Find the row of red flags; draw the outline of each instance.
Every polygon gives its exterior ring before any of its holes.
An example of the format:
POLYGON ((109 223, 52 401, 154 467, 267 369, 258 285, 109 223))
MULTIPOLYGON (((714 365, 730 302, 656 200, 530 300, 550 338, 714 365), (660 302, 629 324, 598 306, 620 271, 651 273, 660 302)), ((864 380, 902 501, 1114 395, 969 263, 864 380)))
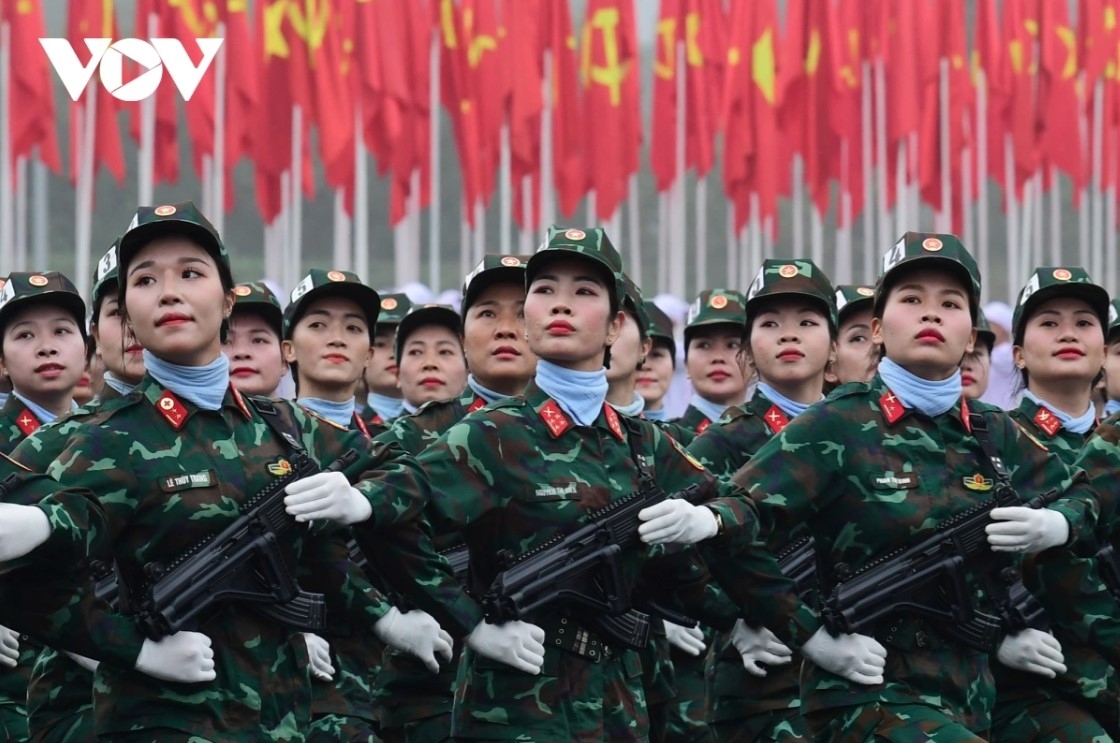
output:
MULTIPOLYGON (((805 186, 819 210, 827 211, 833 182, 852 195, 854 217, 863 207, 864 96, 879 64, 883 85, 874 89, 874 106, 883 106, 886 162, 872 164, 887 171, 887 206, 894 204, 899 143, 918 144, 901 168, 908 182, 920 184, 923 201, 942 210, 941 147, 948 145, 955 184, 968 172, 1006 184, 1005 140, 1016 194, 1035 173, 1064 172, 1079 191, 1089 185, 1092 160, 1104 161, 1102 188, 1115 183, 1120 102, 1120 0, 1078 0, 1075 24, 1063 0, 977 0, 970 36, 962 3, 951 0, 787 0, 783 23, 775 0, 661 0, 655 49, 643 59, 637 37, 634 0, 589 0, 578 37, 566 0, 257 0, 252 13, 246 0, 138 0, 133 37, 178 37, 197 61, 193 38, 222 34, 226 59, 223 174, 245 157, 254 162, 260 213, 270 223, 282 210, 281 175, 292 168, 292 107, 303 112, 303 190, 314 192, 307 130, 313 127, 328 186, 352 196, 357 138, 392 180, 392 220, 403 218, 414 171, 419 173, 421 207, 429 202, 432 45, 436 38, 440 99, 452 122, 466 206, 489 203, 498 182, 502 125, 508 125, 513 183, 532 182, 531 228, 539 220, 542 116, 550 110, 554 195, 565 216, 591 191, 599 218, 610 219, 627 196, 630 176, 639 170, 643 135, 639 83, 641 64, 654 66, 648 163, 662 192, 679 177, 675 143, 679 104, 685 105, 685 167, 705 177, 721 151, 724 191, 735 206, 736 226, 746 224, 755 195, 760 218, 776 214, 778 198, 791 194, 791 157, 802 156, 805 186), (1090 153, 1084 123, 1101 96, 1103 151, 1090 153), (974 156, 986 128, 988 173, 962 170, 961 152, 974 156), (988 103, 983 129, 976 115, 981 79, 988 103), (939 97, 947 69, 948 103, 939 97), (686 99, 677 101, 681 70, 686 99), (940 116, 948 112, 948 144, 940 116)), ((60 170, 53 101, 57 82, 37 39, 45 36, 41 0, 0 0, 3 20, 11 26, 11 141, 16 158, 38 150, 45 164, 60 170)), ((76 107, 97 96, 95 163, 123 180, 125 165, 118 124, 120 109, 129 107, 131 135, 139 139, 140 104, 122 104, 101 88, 96 78, 76 107)), ((156 100, 155 183, 179 180, 177 93, 166 75, 156 100)), ((184 108, 194 169, 214 154, 217 110, 214 66, 184 108)), ((121 38, 112 0, 70 0, 66 35, 80 58, 87 55, 83 37, 121 38)), ((522 188, 514 187, 514 215, 522 219, 522 188)), ((961 214, 962 189, 954 188, 955 214, 961 214)), ((82 117, 69 117, 73 143, 82 117)))

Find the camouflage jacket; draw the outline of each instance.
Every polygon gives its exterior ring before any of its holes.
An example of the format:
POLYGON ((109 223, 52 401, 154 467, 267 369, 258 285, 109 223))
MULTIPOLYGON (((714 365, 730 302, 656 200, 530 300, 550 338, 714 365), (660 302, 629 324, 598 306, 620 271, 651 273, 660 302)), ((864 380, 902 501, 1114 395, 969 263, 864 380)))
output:
POLYGON ((664 427, 670 435, 674 436, 683 446, 688 446, 695 437, 705 432, 714 421, 710 420, 706 415, 693 405, 689 405, 682 416, 664 423, 664 427))
MULTIPOLYGON (((458 651, 451 663, 443 664, 438 674, 433 674, 414 657, 387 647, 383 656, 383 665, 374 682, 378 718, 383 728, 400 726, 406 723, 450 713, 454 699, 453 688, 458 669, 458 651)), ((396 443, 411 454, 418 455, 429 445, 437 441, 442 434, 469 414, 485 407, 485 402, 468 387, 459 397, 425 404, 415 414, 398 417, 377 440, 396 443)), ((462 537, 454 532, 437 536, 434 540, 436 548, 442 550, 462 543, 462 537)))
MULTIPOLYGON (((815 540, 822 572, 842 562, 856 572, 875 558, 929 536, 942 521, 986 499, 995 473, 968 424, 969 407, 985 416, 995 446, 1023 500, 1057 487, 1063 495, 1052 507, 1070 521, 1071 543, 1091 534, 1097 518, 1097 500, 1082 471, 1073 471, 1032 441, 1001 410, 979 403, 960 403, 935 419, 905 408, 877 375, 870 383, 843 385, 824 402, 814 405, 763 446, 733 480, 749 488, 760 513, 761 531, 790 533, 803 522, 815 540)), ((808 711, 878 702, 931 704, 949 715, 982 725, 995 695, 987 656, 945 639, 930 622, 908 617, 887 618, 872 634, 887 646, 886 684, 872 688, 850 683, 810 663, 803 666, 801 682, 803 708, 808 711)), ((797 650, 821 625, 814 610, 796 598, 770 550, 759 547, 737 557, 743 579, 734 585, 723 584, 730 593, 738 587, 755 597, 748 617, 754 625, 766 626, 797 650)), ((995 612, 975 575, 969 570, 973 606, 995 612)), ((826 591, 833 576, 825 573, 820 580, 826 591)))
POLYGON ((0 409, 0 453, 9 454, 25 439, 41 427, 40 421, 14 394, 10 394, 7 400, 0 409))
MULTIPOLYGON (((219 411, 201 411, 146 376, 132 395, 98 409, 70 438, 66 449, 49 468, 49 475, 66 487, 55 492, 50 480, 31 478, 25 486, 48 494, 40 503, 52 525, 51 538, 34 553, 37 565, 70 565, 87 557, 115 561, 127 582, 138 581, 147 562, 166 563, 237 518, 239 504, 283 472, 290 452, 258 412, 230 387, 219 411)), ((204 687, 164 683, 132 670, 142 641, 137 625, 125 618, 107 614, 87 626, 80 612, 56 612, 43 632, 49 643, 106 661, 97 671, 95 702, 99 733, 151 727, 177 729, 211 739, 269 739, 291 734, 310 717, 310 687, 306 669, 299 665, 303 639, 292 642, 289 631, 251 612, 236 611, 225 621, 207 623, 204 629, 213 641, 218 679, 204 687)), ((393 446, 372 445, 361 436, 323 427, 296 407, 278 401, 275 410, 311 456, 325 467, 335 452, 353 448, 362 456, 345 472, 372 504, 371 529, 414 517, 423 506, 428 484, 412 458, 393 446)), ((342 531, 324 523, 310 532, 296 531, 291 548, 324 583, 304 588, 326 592, 329 612, 378 618, 367 594, 350 583, 351 564, 342 531)))
MULTIPOLYGON (((712 721, 721 721, 762 714, 772 710, 791 708, 800 706, 799 690, 800 656, 796 653, 788 665, 772 668, 763 680, 747 673, 738 652, 732 643, 730 633, 720 632, 712 648, 708 673, 712 721)), ((759 390, 748 402, 728 409, 722 417, 694 439, 687 450, 711 472, 722 479, 730 479, 766 441, 778 434, 790 423, 788 417, 759 390)), ((760 535, 766 549, 776 554, 805 533, 803 525, 796 525, 792 532, 775 529, 760 535)), ((737 575, 723 571, 722 560, 711 560, 709 567, 717 580, 736 581, 737 575)))

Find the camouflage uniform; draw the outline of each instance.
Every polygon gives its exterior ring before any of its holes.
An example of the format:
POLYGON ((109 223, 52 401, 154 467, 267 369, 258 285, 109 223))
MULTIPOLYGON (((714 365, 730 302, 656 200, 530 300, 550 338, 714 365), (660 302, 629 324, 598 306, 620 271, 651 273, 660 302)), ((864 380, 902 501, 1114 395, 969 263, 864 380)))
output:
MULTIPOLYGON (((0 294, 0 334, 6 327, 9 318, 20 306, 30 302, 44 302, 57 303, 73 313, 84 336, 85 322, 85 306, 74 284, 64 275, 58 272, 38 273, 15 272, 9 275, 0 294)), ((43 647, 23 635, 20 639, 20 653, 15 669, 0 668, 0 729, 7 730, 9 740, 20 741, 28 739, 27 704, 27 693, 36 659, 43 647)), ((0 409, 0 453, 9 454, 26 438, 40 428, 41 422, 25 404, 12 393, 0 409)))
MULTIPOLYGON (((992 667, 997 686, 997 701, 993 714, 992 739, 999 741, 1064 741, 1107 740, 1109 735, 1120 735, 1120 687, 1115 669, 1109 660, 1083 639, 1092 631, 1084 625, 1116 624, 1116 604, 1100 579, 1093 560, 1062 550, 1049 550, 1024 559, 1024 581, 1045 607, 1052 624, 1051 632, 1061 644, 1067 672, 1051 680, 996 664, 992 667)), ((1103 328, 1107 326, 1108 294, 1094 284, 1080 267, 1044 267, 1036 270, 1019 298, 1012 321, 1017 345, 1022 343, 1025 324, 1035 306, 1057 296, 1081 296, 1098 312, 1103 328)), ((1073 466, 1087 437, 1065 429, 1053 411, 1025 397, 1011 416, 1021 428, 1069 466, 1073 466)), ((1119 657, 1114 645, 1108 656, 1119 657)))
MULTIPOLYGON (((795 741, 809 739, 801 716, 798 680, 802 660, 795 654, 788 665, 770 669, 763 680, 748 673, 729 633, 720 633, 711 649, 708 665, 707 717, 714 739, 721 741, 795 741)), ((728 410, 722 418, 694 440, 687 450, 720 479, 730 479, 766 441, 783 430, 789 422, 786 414, 760 391, 756 391, 751 400, 728 410)), ((809 260, 764 260, 746 302, 746 322, 750 323, 760 303, 773 296, 796 295, 808 297, 818 305, 834 330, 837 323, 833 289, 827 276, 809 260)), ((764 535, 766 548, 775 554, 806 534, 802 524, 790 532, 772 531, 764 535)))
MULTIPOLYGON (((1050 507, 1068 519, 1072 544, 1091 536, 1097 513, 1097 501, 1081 470, 1072 471, 1029 439, 1002 411, 979 403, 957 403, 947 412, 933 418, 905 407, 877 374, 871 382, 847 384, 797 417, 778 436, 767 442, 732 480, 750 489, 760 513, 762 532, 789 532, 803 523, 815 539, 822 587, 826 590, 835 580, 832 567, 843 563, 856 572, 874 558, 930 535, 939 523, 987 498, 995 472, 970 429, 968 409, 983 414, 1014 485, 1025 500, 1056 487, 1063 496, 1050 507)), ((987 729, 995 693, 988 655, 968 649, 945 636, 935 622, 901 614, 887 618, 868 633, 888 648, 883 685, 867 686, 848 681, 811 663, 803 664, 801 679, 802 710, 811 731, 821 741, 909 740, 978 741, 975 732, 987 729)), ((768 627, 795 651, 822 626, 815 610, 797 599, 768 549, 748 550, 731 561, 740 581, 722 583, 730 595, 740 591, 754 596, 746 617, 750 625, 768 627)), ((975 263, 954 236, 908 233, 884 259, 887 278, 898 265, 939 262, 971 277, 971 303, 974 308, 980 281, 975 263)), ((969 586, 976 609, 996 611, 977 576, 969 570, 969 586)), ((997 552, 991 559, 1010 566, 1016 559, 997 552)), ((881 277, 875 303, 879 305, 886 281, 881 277)))
MULTIPOLYGON (((372 623, 355 621, 352 616, 333 616, 328 627, 319 633, 330 645, 331 663, 335 670, 334 679, 327 681, 312 677, 312 722, 307 731, 307 743, 326 743, 330 741, 378 741, 376 716, 373 708, 372 677, 376 674, 383 645, 372 631, 372 623)), ((283 315, 282 338, 291 341, 295 327, 312 303, 324 297, 336 296, 352 300, 362 311, 366 318, 370 346, 375 337, 381 301, 377 292, 362 283, 355 273, 347 271, 313 269, 295 286, 283 315)), ((369 428, 355 410, 348 428, 320 416, 312 410, 304 408, 306 414, 318 420, 320 426, 332 427, 341 431, 360 432, 367 440, 371 436, 369 428)), ((356 571, 352 579, 360 594, 382 595, 362 572, 356 571)), ((299 577, 302 585, 314 580, 307 565, 303 565, 299 577)), ((342 455, 343 450, 324 452, 327 459, 342 455)), ((292 371, 298 377, 298 366, 293 362, 292 371)))
MULTIPOLYGON (((517 556, 582 523, 586 514, 634 491, 638 473, 631 445, 665 491, 673 492, 699 482, 716 492, 717 484, 670 439, 646 421, 623 419, 606 403, 592 426, 577 425, 533 382, 523 396, 495 402, 453 426, 417 458, 435 485, 427 513, 435 533, 463 533, 471 551, 471 585, 485 591, 500 568, 498 556, 506 550, 517 556)), ((555 741, 645 740, 647 720, 638 652, 605 644, 597 634, 580 626, 578 613, 561 611, 527 618, 545 628, 545 659, 540 676, 526 674, 465 649, 461 661, 454 708, 453 733, 456 738, 555 741), (590 638, 581 651, 561 649, 575 637, 590 638)), ((621 299, 621 261, 601 229, 566 230, 550 228, 548 246, 529 261, 530 279, 536 263, 564 250, 606 267, 615 277, 613 300, 621 299)), ((727 490, 730 497, 708 504, 718 513, 726 531, 715 541, 740 544, 753 536, 751 513, 734 489, 727 490)), ((636 582, 652 549, 645 548, 620 555, 624 578, 636 582)), ((472 618, 478 622, 482 615, 476 604, 472 618)))
MULTIPOLYGON (((412 303, 407 294, 401 293, 385 294, 381 297, 378 329, 384 330, 398 326, 402 319, 411 309, 412 303)), ((368 427, 377 427, 381 431, 385 430, 392 421, 384 419, 376 410, 365 405, 365 401, 358 401, 363 408, 360 415, 368 427)))

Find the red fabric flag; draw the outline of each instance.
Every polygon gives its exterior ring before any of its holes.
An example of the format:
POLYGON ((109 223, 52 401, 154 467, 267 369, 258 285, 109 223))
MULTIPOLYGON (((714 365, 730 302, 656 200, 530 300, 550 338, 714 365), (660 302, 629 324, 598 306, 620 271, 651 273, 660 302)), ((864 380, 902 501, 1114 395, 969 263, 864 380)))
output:
POLYGON ((760 219, 775 215, 780 184, 783 180, 777 123, 778 91, 777 67, 778 35, 778 16, 775 0, 733 0, 730 8, 728 50, 722 112, 725 134, 723 173, 726 193, 733 203, 736 230, 742 229, 750 215, 750 194, 758 193, 760 219))
MULTIPOLYGON (((430 72, 429 53, 433 26, 432 5, 426 2, 413 2, 406 4, 394 4, 397 13, 402 15, 399 25, 403 30, 404 44, 398 43, 399 50, 392 52, 397 58, 396 63, 403 66, 407 83, 406 99, 402 104, 402 129, 394 147, 391 168, 393 172, 393 187, 391 195, 391 220, 395 223, 405 216, 406 201, 411 194, 413 172, 419 169, 420 179, 419 205, 423 207, 429 204, 430 136, 430 72)), ((383 46, 383 50, 391 50, 390 46, 383 46)), ((383 61, 384 67, 389 65, 389 61, 383 61)))
POLYGON ((543 72, 542 67, 547 19, 542 17, 544 9, 542 0, 503 0, 503 14, 508 32, 508 63, 510 70, 510 140, 514 219, 523 228, 535 231, 539 227, 540 148, 543 72), (527 220, 524 188, 525 178, 530 178, 529 208, 527 220))
POLYGON ((224 159, 225 185, 224 189, 225 201, 224 208, 228 211, 234 207, 234 191, 231 172, 243 157, 251 157, 255 137, 254 120, 259 97, 259 60, 252 37, 250 16, 246 5, 228 1, 219 5, 219 20, 225 24, 223 46, 219 54, 224 55, 226 88, 225 95, 225 155, 224 159))
POLYGON ((582 115, 583 105, 579 85, 579 72, 576 62, 576 43, 567 0, 545 0, 548 6, 548 22, 547 47, 550 58, 551 78, 549 86, 552 123, 552 156, 556 194, 561 213, 566 217, 572 215, 579 201, 586 193, 589 181, 586 172, 585 149, 586 143, 584 138, 588 128, 582 115))
POLYGON ((687 76, 686 87, 687 106, 686 125, 686 163, 702 178, 712 167, 714 155, 714 141, 717 130, 727 45, 724 29, 726 21, 721 3, 717 0, 685 0, 684 31, 687 76))
POLYGON ((468 40, 467 57, 467 73, 471 76, 478 106, 478 125, 481 167, 480 171, 483 203, 488 206, 495 190, 500 154, 501 129, 506 116, 509 94, 508 64, 502 58, 509 50, 501 48, 509 42, 500 27, 495 0, 464 0, 464 31, 468 40))
POLYGON ((1120 26, 1117 14, 1120 9, 1119 0, 1079 0, 1077 16, 1078 20, 1078 54, 1085 77, 1086 91, 1092 91, 1095 85, 1107 72, 1109 63, 1115 60, 1117 44, 1120 39, 1120 26))
MULTIPOLYGON (((124 180, 125 166, 117 115, 120 109, 120 102, 108 93, 96 73, 86 90, 78 101, 71 104, 71 179, 76 183, 80 165, 79 157, 82 129, 85 123, 87 102, 96 96, 96 118, 93 145, 94 158, 93 165, 95 175, 99 167, 104 166, 120 184, 124 180)), ((119 38, 112 0, 72 0, 68 16, 67 37, 82 66, 88 65, 90 55, 83 38, 119 38)))
POLYGON ((55 127, 55 113, 53 97, 53 72, 37 39, 46 37, 41 0, 4 0, 0 5, 0 16, 10 24, 10 58, 21 62, 10 66, 9 103, 9 128, 13 159, 30 155, 35 147, 39 148, 38 157, 56 174, 60 167, 58 143, 55 127))
MULTIPOLYGON (((217 14, 211 12, 209 7, 204 11, 204 0, 176 0, 175 2, 157 1, 153 3, 161 12, 161 33, 180 40, 193 63, 198 65, 202 58, 202 53, 195 42, 195 38, 208 38, 217 36, 217 14)), ((216 108, 216 75, 213 63, 207 73, 203 76, 190 101, 184 103, 188 129, 192 146, 192 160, 196 173, 203 175, 203 158, 214 154, 214 144, 216 108)), ((169 82, 166 74, 160 90, 169 82)), ((172 94, 178 98, 178 92, 172 86, 172 94)))
POLYGON ((1009 102, 1010 86, 1006 48, 1002 41, 999 28, 999 21, 995 0, 979 0, 977 7, 973 60, 974 69, 983 76, 987 98, 985 123, 987 128, 987 173, 981 172, 979 159, 974 170, 978 180, 987 177, 994 178, 1002 187, 1006 186, 1004 148, 1005 130, 1004 121, 1004 111, 1009 102))
POLYGON ((1040 2, 1040 52, 1038 104, 1042 119, 1041 149, 1047 161, 1067 174, 1074 183, 1075 194, 1085 186, 1081 159, 1080 113, 1081 103, 1077 88, 1079 69, 1077 54, 1077 38, 1069 18, 1067 4, 1062 2, 1040 2))
POLYGON ((781 76, 783 90, 780 117, 782 129, 788 139, 791 152, 802 154, 805 178, 814 202, 821 214, 826 213, 829 203, 829 183, 834 174, 832 153, 835 143, 828 107, 832 99, 833 76, 828 69, 832 59, 828 29, 829 0, 792 0, 787 7, 787 25, 783 42, 781 76))
POLYGON ((635 18, 632 0, 590 0, 583 29, 581 69, 584 85, 584 112, 597 124, 586 131, 589 184, 595 191, 597 217, 603 220, 612 218, 627 193, 629 175, 637 170, 641 136, 638 103, 638 49, 635 18))
POLYGON ((1012 149, 1015 161, 1015 191, 1021 195, 1023 183, 1037 170, 1039 162, 1039 133, 1041 128, 1034 88, 1034 77, 1037 72, 1039 62, 1034 50, 1038 29, 1037 9, 1027 0, 1004 0, 1003 34, 1008 54, 1008 104, 1004 111, 1006 129, 1011 133, 1012 149))
POLYGON ((655 42, 653 81, 653 101, 651 123, 650 163, 655 179, 656 188, 660 192, 666 192, 677 178, 676 137, 678 74, 679 65, 677 59, 678 41, 682 38, 678 28, 681 21, 682 0, 661 0, 655 42))
MULTIPOLYGON (((830 107, 832 129, 846 145, 847 178, 845 178, 842 147, 834 147, 831 154, 833 161, 832 170, 840 181, 841 191, 847 191, 851 200, 851 220, 855 219, 864 206, 864 176, 862 168, 862 122, 863 66, 868 40, 865 35, 865 3, 858 0, 841 0, 830 7, 829 28, 831 39, 833 91, 830 107)), ((843 221, 845 215, 837 210, 838 227, 852 226, 843 221)))
POLYGON ((354 81, 356 75, 353 55, 356 6, 352 3, 334 3, 320 47, 310 49, 310 73, 313 84, 314 116, 318 130, 318 143, 328 185, 335 190, 341 189, 345 192, 344 207, 348 214, 352 213, 352 193, 355 160, 354 81))
MULTIPOLYGON (((164 74, 154 96, 155 116, 153 150, 153 183, 177 183, 179 175, 178 114, 175 102, 179 94, 169 75, 164 74)), ((155 0, 137 0, 133 37, 144 39, 163 37, 177 38, 184 43, 184 48, 190 45, 192 36, 185 38, 177 35, 176 30, 170 26, 166 14, 162 18, 155 0)), ((129 105, 129 134, 139 146, 142 139, 142 103, 129 105)))
POLYGON ((472 78, 468 73, 468 41, 463 29, 462 8, 452 0, 441 0, 440 9, 441 37, 441 81, 440 92, 443 105, 448 111, 451 119, 460 161, 460 172, 465 213, 469 224, 474 226, 474 206, 481 197, 481 172, 478 113, 477 100, 472 85, 472 78))

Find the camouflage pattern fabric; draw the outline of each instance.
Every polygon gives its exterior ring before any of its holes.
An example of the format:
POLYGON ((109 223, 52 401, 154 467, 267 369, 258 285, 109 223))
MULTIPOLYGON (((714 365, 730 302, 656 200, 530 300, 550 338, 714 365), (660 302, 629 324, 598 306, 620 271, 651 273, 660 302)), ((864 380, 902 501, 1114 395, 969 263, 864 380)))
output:
POLYGON ((697 436, 705 432, 714 422, 696 407, 689 405, 680 417, 668 422, 665 431, 683 446, 688 447, 697 436))
POLYGON ((816 743, 986 743, 985 739, 957 721, 953 721, 930 706, 915 704, 870 703, 836 714, 837 710, 824 710, 807 716, 807 724, 816 743))
MULTIPOLYGON (((417 458, 434 485, 426 514, 436 533, 462 533, 471 551, 471 585, 487 587, 499 569, 499 555, 504 549, 518 555, 582 523, 587 513, 633 492, 637 485, 637 467, 630 449, 628 425, 637 425, 642 433, 638 455, 667 492, 676 492, 699 482, 713 495, 721 492, 727 496, 709 504, 722 518, 726 533, 713 541, 726 542, 728 550, 743 546, 754 534, 751 510, 737 489, 721 486, 670 439, 647 422, 632 419, 625 424, 608 404, 591 427, 577 426, 532 382, 523 396, 499 401, 460 421, 417 458)), ((457 739, 644 740, 648 731, 640 657, 635 651, 619 649, 594 660, 550 646, 547 626, 545 660, 540 676, 529 675, 464 650, 456 686, 453 733, 457 739)), ((623 579, 636 586, 653 549, 629 551, 621 556, 623 579)), ((557 611, 528 619, 554 625, 557 611)), ((646 580, 652 591, 658 581, 646 580)))
MULTIPOLYGON (((707 718, 707 686, 705 670, 706 655, 691 656, 674 647, 670 651, 670 659, 674 672, 677 697, 669 704, 665 740, 669 743, 707 743, 712 740, 707 718)), ((711 643, 715 634, 710 630, 705 630, 705 643, 711 643)))
MULTIPOLYGON (((1107 739, 1107 734, 1120 735, 1120 688, 1116 671, 1108 660, 1082 639, 1092 630, 1075 631, 1071 622, 1094 623, 1116 623, 1117 608, 1089 558, 1081 558, 1066 550, 1050 550, 1025 558, 1023 566, 1024 582, 1041 601, 1053 625, 1051 631, 1061 644, 1067 672, 1052 680, 993 664, 993 672, 998 688, 992 728, 993 737, 1003 740, 1049 740, 1036 737, 1039 728, 1060 730, 1068 723, 1069 729, 1084 732, 1085 738, 1053 738, 1057 740, 1080 740, 1107 739)), ((1022 429, 1040 441, 1058 458, 1073 467, 1086 437, 1066 430, 1058 423, 1053 411, 1024 398, 1011 416, 1022 429)))
MULTIPOLYGON (((86 558, 113 559, 131 583, 148 562, 166 562, 233 521, 243 500, 286 471, 288 452, 258 413, 230 387, 219 411, 202 411, 176 397, 148 376, 125 399, 103 405, 73 437, 48 474, 67 485, 40 502, 53 526, 50 540, 34 554, 37 565, 68 564, 86 558)), ((110 614, 89 619, 80 612, 56 612, 42 632, 50 643, 102 660, 93 691, 98 734, 166 727, 216 740, 299 740, 310 714, 310 687, 302 638, 292 642, 288 631, 250 612, 238 611, 204 625, 214 647, 218 679, 205 687, 161 682, 132 670, 142 639, 131 619, 110 614)), ((276 403, 278 412, 300 435, 301 444, 325 466, 331 459, 325 453, 354 447, 362 456, 346 473, 373 504, 370 528, 411 518, 423 506, 427 484, 411 458, 393 447, 372 446, 361 436, 332 430, 285 403, 276 403)), ((292 548, 322 579, 326 593, 330 613, 355 613, 371 623, 389 607, 369 604, 375 598, 354 588, 353 569, 341 530, 325 525, 294 535, 292 548)), ((33 493, 56 489, 40 478, 26 481, 33 493)))
MULTIPOLYGON (((712 646, 707 679, 707 719, 711 721, 716 739, 722 742, 730 732, 733 739, 741 739, 735 729, 740 725, 757 732, 761 739, 769 740, 771 723, 796 736, 807 734, 796 710, 800 707, 799 682, 801 658, 796 652, 788 665, 770 668, 765 678, 754 677, 745 670, 740 655, 731 642, 730 633, 718 633, 712 646), (790 709, 796 711, 791 714, 775 714, 790 709), (715 723, 725 723, 716 729, 715 723)), ((691 443, 687 450, 719 478, 730 479, 766 441, 783 430, 789 423, 788 417, 759 390, 747 402, 729 409, 717 423, 709 427, 691 443)), ((792 531, 774 530, 762 536, 766 549, 776 554, 806 533, 799 524, 792 531)))
MULTIPOLYGON (((940 522, 988 498, 994 474, 968 424, 968 407, 984 415, 1016 489, 1025 500, 1056 487, 1063 496, 1051 506, 1070 521, 1071 544, 1091 537, 1099 507, 1083 471, 1072 470, 1035 443, 1000 410, 980 403, 959 404, 935 419, 905 408, 877 375, 870 383, 845 385, 795 419, 777 436, 766 442, 732 481, 749 488, 759 510, 761 532, 790 532, 803 522, 816 541, 825 588, 834 580, 828 568, 843 562, 856 572, 875 557, 928 536, 940 522)), ((958 725, 974 731, 987 729, 995 691, 987 656, 964 648, 940 633, 936 624, 917 617, 888 617, 870 633, 888 648, 884 685, 868 687, 846 681, 810 663, 803 664, 801 679, 802 713, 861 720, 877 705, 918 705, 942 726, 958 725)), ((731 596, 740 591, 755 598, 737 597, 751 626, 766 626, 796 650, 821 626, 815 611, 792 594, 792 583, 783 577, 773 554, 760 546, 717 563, 739 577, 738 581, 720 581, 731 596)), ((989 611, 996 609, 971 570, 967 576, 974 607, 989 611)), ((996 562, 1013 565, 1016 558, 1000 557, 996 562)))
POLYGON ((381 734, 384 743, 443 743, 450 741, 451 713, 449 711, 439 715, 407 723, 383 730, 381 734))

